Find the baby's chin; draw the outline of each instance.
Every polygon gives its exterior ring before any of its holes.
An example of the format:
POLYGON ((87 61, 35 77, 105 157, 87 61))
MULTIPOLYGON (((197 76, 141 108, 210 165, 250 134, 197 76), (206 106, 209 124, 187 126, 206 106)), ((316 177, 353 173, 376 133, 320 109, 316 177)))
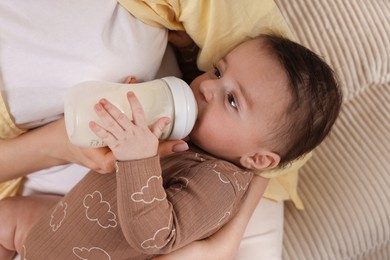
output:
POLYGON ((204 149, 200 146, 202 146, 200 142, 199 142, 195 133, 193 133, 194 129, 188 136, 189 137, 187 137, 190 142, 198 147, 204 149))
POLYGON ((197 136, 195 135, 191 136, 191 133, 189 136, 189 141, 190 139, 191 143, 205 152, 217 158, 235 163, 231 158, 228 158, 222 154, 218 154, 220 153, 214 149, 213 150, 214 146, 208 141, 204 142, 201 140, 197 139, 197 136))

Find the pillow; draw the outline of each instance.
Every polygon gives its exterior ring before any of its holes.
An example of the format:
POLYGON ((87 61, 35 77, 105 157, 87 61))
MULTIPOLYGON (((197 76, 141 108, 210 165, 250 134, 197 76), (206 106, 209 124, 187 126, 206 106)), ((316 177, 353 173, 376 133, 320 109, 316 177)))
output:
POLYGON ((300 171, 300 194, 305 205, 306 211, 298 211, 288 202, 285 207, 285 225, 283 259, 364 259, 377 260, 390 259, 390 198, 389 194, 390 178, 389 170, 390 136, 390 1, 374 0, 344 1, 322 0, 276 0, 277 3, 299 42, 323 56, 338 73, 344 96, 343 106, 338 119, 330 135, 316 150, 312 158, 300 171))

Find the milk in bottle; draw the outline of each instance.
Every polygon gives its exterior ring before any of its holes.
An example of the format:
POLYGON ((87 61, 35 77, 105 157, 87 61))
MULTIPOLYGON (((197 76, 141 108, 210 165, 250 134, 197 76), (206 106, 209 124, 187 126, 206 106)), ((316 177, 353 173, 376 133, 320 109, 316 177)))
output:
POLYGON ((170 117, 171 123, 163 129, 163 133, 160 139, 181 139, 187 136, 193 128, 197 115, 197 105, 193 94, 189 86, 181 79, 174 77, 166 77, 164 78, 142 83, 132 84, 126 84, 98 81, 89 81, 80 83, 72 87, 65 96, 65 121, 67 133, 71 142, 75 145, 85 147, 100 147, 105 146, 104 142, 93 133, 89 127, 89 121, 96 121, 99 125, 100 121, 94 110, 94 106, 100 99, 105 98, 117 107, 131 119, 132 115, 130 106, 126 95, 128 91, 133 91, 142 105, 149 125, 161 117, 170 117))

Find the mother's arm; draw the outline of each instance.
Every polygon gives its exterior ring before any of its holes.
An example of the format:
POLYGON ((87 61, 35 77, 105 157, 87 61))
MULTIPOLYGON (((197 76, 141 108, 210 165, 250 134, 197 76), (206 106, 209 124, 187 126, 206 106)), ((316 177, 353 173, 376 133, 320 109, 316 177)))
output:
MULTIPOLYGON (((15 138, 7 140, 0 140, 0 182, 9 180, 26 175, 33 172, 50 167, 70 163, 76 163, 101 173, 109 173, 114 171, 115 159, 109 148, 83 148, 72 145, 67 136, 63 119, 61 119, 36 129, 27 132, 15 138)), ((183 140, 173 140, 171 141, 166 141, 159 146, 159 155, 163 156, 173 152, 180 152, 189 148, 183 140)))
POLYGON ((42 127, 32 130, 15 138, 6 140, 0 140, 0 164, 1 166, 0 181, 4 181, 20 177, 32 172, 53 166, 69 163, 78 163, 100 172, 109 172, 113 170, 114 166, 114 158, 108 148, 91 149, 83 148, 79 148, 70 144, 67 137, 63 119, 51 123, 42 127))
POLYGON ((225 259, 233 259, 238 251, 239 246, 247 225, 268 184, 268 179, 256 176, 252 181, 248 194, 243 203, 239 211, 235 217, 216 233, 210 237, 204 240, 192 242, 192 243, 176 251, 169 254, 152 258, 155 260, 179 260, 183 259, 190 260, 196 260, 200 259, 204 260, 225 259))

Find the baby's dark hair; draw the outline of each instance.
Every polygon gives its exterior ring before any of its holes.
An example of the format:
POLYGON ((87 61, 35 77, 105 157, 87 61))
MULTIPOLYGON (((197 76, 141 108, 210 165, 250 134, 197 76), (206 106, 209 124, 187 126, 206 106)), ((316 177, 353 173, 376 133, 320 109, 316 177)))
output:
POLYGON ((271 145, 276 153, 280 155, 281 159, 279 167, 282 167, 294 160, 299 158, 312 150, 321 143, 328 134, 337 118, 339 113, 342 101, 342 94, 335 74, 328 64, 316 54, 307 48, 286 38, 273 34, 265 34, 259 36, 262 41, 262 48, 269 48, 271 53, 280 63, 284 69, 287 75, 292 96, 290 103, 287 107, 284 117, 277 126, 275 133, 271 140, 271 145))

